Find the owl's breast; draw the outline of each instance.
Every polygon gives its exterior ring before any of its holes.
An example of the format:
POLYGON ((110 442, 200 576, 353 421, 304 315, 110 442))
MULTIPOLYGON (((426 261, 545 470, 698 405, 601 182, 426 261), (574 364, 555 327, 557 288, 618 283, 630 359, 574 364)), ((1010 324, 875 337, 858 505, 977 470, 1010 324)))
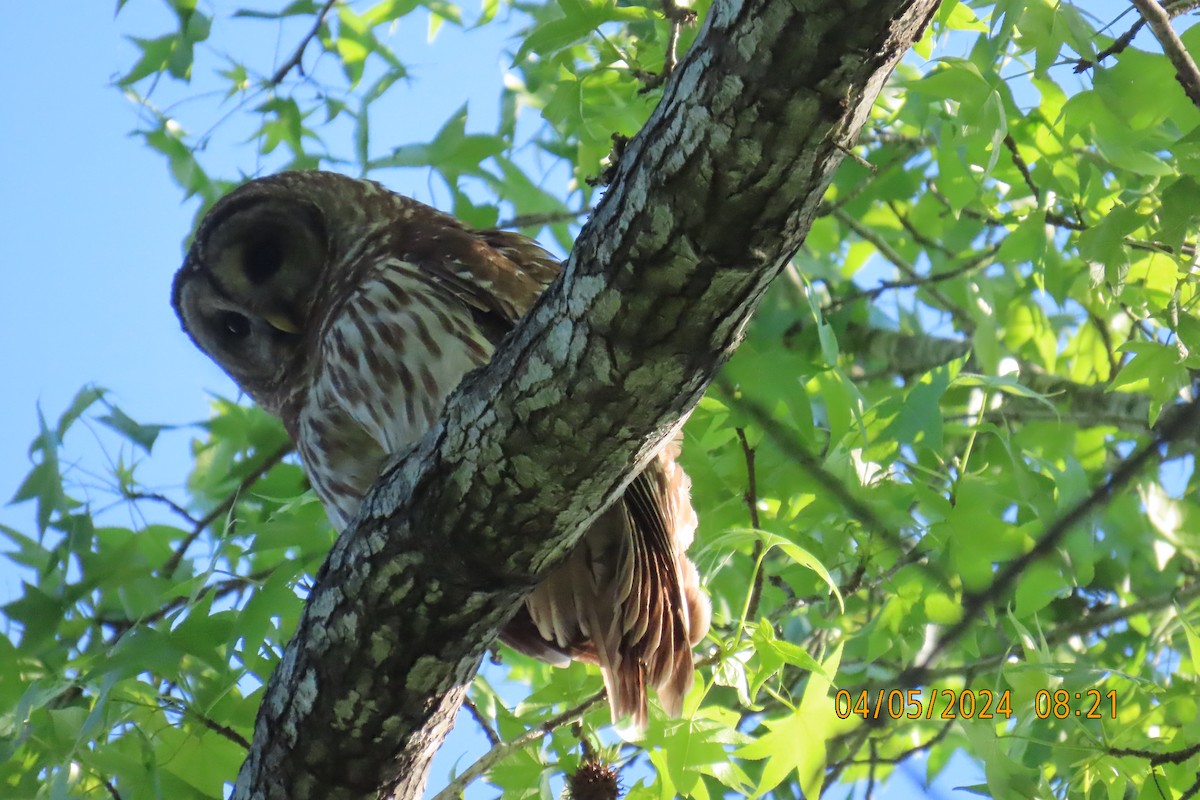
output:
POLYGON ((468 372, 488 362, 493 347, 477 326, 467 304, 413 264, 392 260, 360 286, 323 326, 311 386, 299 412, 295 434, 300 454, 315 490, 324 503, 334 525, 340 529, 346 526, 389 455, 403 452, 434 425, 450 393, 468 372))

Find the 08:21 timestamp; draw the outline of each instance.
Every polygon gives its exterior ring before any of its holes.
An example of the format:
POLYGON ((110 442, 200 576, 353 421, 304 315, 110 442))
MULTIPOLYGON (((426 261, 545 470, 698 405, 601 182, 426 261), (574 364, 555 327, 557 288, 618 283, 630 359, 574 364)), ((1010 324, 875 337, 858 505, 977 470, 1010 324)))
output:
POLYGON ((1034 697, 1034 714, 1039 719, 1053 718, 1060 719, 1075 717, 1086 719, 1102 719, 1106 716, 1111 719, 1117 719, 1117 690, 1111 690, 1104 692, 1098 689, 1091 689, 1081 692, 1071 692, 1064 689, 1053 691, 1039 690, 1034 697))

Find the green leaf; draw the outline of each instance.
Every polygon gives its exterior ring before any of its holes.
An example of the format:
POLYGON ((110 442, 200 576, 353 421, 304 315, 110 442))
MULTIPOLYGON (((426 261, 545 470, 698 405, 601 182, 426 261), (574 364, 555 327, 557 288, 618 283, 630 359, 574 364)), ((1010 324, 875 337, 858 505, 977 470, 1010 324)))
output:
POLYGON ((1 607, 5 616, 21 624, 20 648, 31 653, 54 639, 65 616, 66 605, 61 598, 51 596, 38 587, 22 581, 23 596, 1 607))
POLYGON ((95 403, 103 398, 107 392, 101 388, 93 386, 85 386, 78 391, 66 410, 59 419, 56 428, 57 437, 60 441, 72 425, 83 413, 95 403))
POLYGON ((831 683, 835 675, 823 673, 824 666, 814 658, 804 649, 790 642, 776 639, 772 625, 765 618, 756 626, 752 639, 759 654, 768 653, 780 662, 799 667, 805 671, 822 673, 822 677, 831 683))
POLYGON ((212 183, 198 163, 192 150, 182 141, 183 131, 173 120, 162 118, 158 128, 140 133, 147 145, 153 149, 167 156, 173 178, 184 189, 187 198, 197 194, 208 198, 212 193, 212 183))
POLYGON ((1125 392, 1146 392, 1161 403, 1171 400, 1182 386, 1188 384, 1188 373, 1176 348, 1154 342, 1128 342, 1118 349, 1133 354, 1131 359, 1125 362, 1110 383, 1110 390, 1125 392))
POLYGON ((800 706, 791 713, 782 717, 763 720, 769 732, 734 752, 739 757, 754 760, 767 760, 753 797, 760 797, 775 788, 793 771, 797 773, 801 787, 807 797, 819 797, 826 766, 826 741, 833 727, 834 714, 833 703, 828 694, 831 684, 822 674, 837 675, 843 646, 840 642, 830 656, 823 662, 821 671, 811 673, 800 706))
POLYGON ((125 414, 119 407, 109 405, 110 414, 97 418, 101 423, 121 434, 126 438, 139 446, 149 454, 159 433, 164 430, 170 429, 174 426, 158 425, 144 425, 136 422, 125 414))
POLYGON ((11 527, 0 524, 0 532, 16 545, 17 549, 4 552, 4 557, 16 563, 30 568, 40 573, 50 567, 53 559, 53 553, 30 537, 11 527))
POLYGON ((1027 619, 1048 605, 1051 601, 1068 593, 1070 589, 1070 583, 1063 576, 1059 567, 1044 560, 1030 565, 1021 575, 1017 583, 1015 593, 1015 607, 1014 612, 1017 618, 1027 619))
POLYGON ((989 393, 1000 393, 1036 401, 1052 412, 1057 412, 1056 408, 1049 398, 1022 384, 1016 379, 1009 375, 988 375, 964 372, 957 375, 953 378, 951 385, 956 386, 985 388, 989 393))
POLYGON ((178 37, 173 34, 152 39, 145 39, 134 37, 129 39, 141 52, 141 56, 135 64, 125 75, 118 79, 118 84, 122 86, 130 86, 145 78, 165 71, 178 43, 178 37))
POLYGON ((750 695, 750 689, 744 664, 734 657, 728 657, 720 660, 716 665, 713 671, 713 681, 716 685, 725 686, 735 689, 740 704, 747 709, 756 707, 750 695))
POLYGON ((741 528, 729 531, 710 542, 697 554, 697 559, 711 553, 735 549, 759 541, 764 545, 764 556, 772 550, 778 548, 793 562, 812 571, 821 577, 844 610, 844 601, 837 585, 825 567, 810 553, 802 547, 783 537, 766 531, 747 528, 741 528))
POLYGON ((1189 656, 1194 668, 1200 668, 1200 632, 1197 631, 1196 627, 1188 622, 1185 616, 1181 615, 1180 621, 1184 629, 1187 643, 1189 656))
POLYGON ((294 16, 315 16, 318 12, 318 4, 313 0, 295 0, 277 12, 268 12, 245 9, 239 9, 233 13, 232 17, 239 18, 263 19, 274 20, 294 16))
POLYGON ((473 27, 477 28, 485 25, 494 19, 500 7, 500 0, 482 0, 481 5, 481 12, 479 17, 473 27))
POLYGON ((923 375, 918 380, 900 405, 899 411, 884 432, 884 436, 904 444, 918 443, 936 450, 943 449, 942 416, 940 406, 941 398, 956 377, 963 361, 956 360, 923 375))
POLYGON ((1181 253, 1184 242, 1195 235, 1200 226, 1200 183, 1192 176, 1183 176, 1167 185, 1162 191, 1159 215, 1159 230, 1155 238, 1167 245, 1177 254, 1181 253))

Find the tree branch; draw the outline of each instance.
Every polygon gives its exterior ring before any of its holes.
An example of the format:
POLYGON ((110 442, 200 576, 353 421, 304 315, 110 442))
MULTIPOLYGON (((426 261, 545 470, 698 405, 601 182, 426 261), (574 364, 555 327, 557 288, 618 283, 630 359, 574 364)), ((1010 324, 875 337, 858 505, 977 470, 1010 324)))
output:
POLYGON ((540 227, 565 221, 570 222, 590 213, 590 208, 575 210, 568 210, 555 212, 535 213, 514 216, 496 223, 495 228, 500 229, 511 229, 540 227))
MULTIPOLYGON (((1134 617, 1159 611, 1171 605, 1183 605, 1200 597, 1200 582, 1184 585, 1166 592, 1123 606, 1114 605, 1102 610, 1085 614, 1075 621, 1057 626, 1044 634, 1045 644, 1050 647, 1060 645, 1073 637, 1093 634, 1103 629, 1134 617)), ((1012 660, 1029 663, 1015 642, 1002 650, 979 655, 968 664, 925 669, 921 675, 927 685, 932 685, 948 678, 960 676, 969 670, 986 673, 1012 660)), ((895 684, 895 678, 877 684, 871 684, 865 687, 869 690, 882 687, 891 689, 895 684)))
POLYGON ((1162 47, 1165 54, 1175 68, 1177 80, 1192 103, 1200 109, 1200 70, 1171 25, 1171 18, 1166 9, 1155 0, 1131 0, 1147 23, 1162 47))
POLYGON ((1002 566, 993 580, 983 591, 964 592, 962 600, 963 614, 959 622, 949 626, 925 653, 921 662, 905 670, 896 679, 898 684, 905 685, 921 682, 924 672, 947 647, 965 634, 970 626, 987 607, 1010 589, 1019 577, 1034 563, 1047 557, 1076 525, 1109 502, 1114 494, 1139 475, 1147 465, 1161 459, 1160 449, 1176 441, 1200 424, 1200 400, 1193 400, 1183 407, 1180 413, 1163 426, 1153 440, 1124 460, 1086 497, 1078 502, 1050 524, 1029 550, 1002 566))
POLYGON ((135 625, 157 622, 163 619, 173 611, 199 601, 211 594, 218 600, 243 591, 269 577, 274 572, 273 568, 260 571, 245 577, 237 577, 205 585, 193 595, 178 596, 165 603, 157 609, 133 620, 127 617, 114 618, 99 616, 95 620, 100 624, 114 628, 118 634, 123 634, 135 625))
MULTIPOLYGON (((822 308, 822 314, 827 316, 833 312, 851 303, 861 300, 873 301, 886 292, 899 289, 924 287, 963 276, 971 272, 984 269, 992 263, 1001 245, 996 244, 965 260, 958 266, 939 272, 920 275, 902 280, 882 281, 870 288, 838 295, 822 308)), ((907 223, 901 217, 903 225, 907 223)))
MULTIPOLYGON (((1035 399, 1001 393, 1000 408, 986 411, 986 416, 997 421, 1063 420, 1063 408, 1069 409, 1068 420, 1082 427, 1112 426, 1128 434, 1143 435, 1151 432, 1151 399, 1143 394, 1108 391, 1104 383, 1081 383, 1043 372, 1034 365, 1018 360, 1020 383, 1042 396, 1062 398, 1054 411, 1035 399)), ((969 341, 907 333, 877 328, 851 321, 846 324, 839 337, 845 351, 860 355, 850 374, 856 377, 871 371, 874 365, 885 365, 879 373, 904 378, 921 375, 956 358, 967 356, 965 369, 978 371, 979 367, 969 341)), ((1178 442, 1183 446, 1195 449, 1200 446, 1200 429, 1183 432, 1178 442)), ((1184 409, 1180 404, 1162 409, 1157 426, 1165 425, 1184 409)), ((795 349, 802 326, 796 325, 785 336, 786 343, 795 349)), ((829 305, 834 308, 843 304, 836 301, 829 305)), ((857 299, 859 292, 850 295, 857 299)))
POLYGON ((1142 17, 1123 34, 1115 40, 1113 44, 1098 53, 1094 59, 1081 58, 1076 61, 1074 72, 1078 74, 1097 66, 1106 58, 1117 55, 1127 49, 1136 35, 1147 22, 1142 17))
POLYGON ((270 84, 275 87, 282 82, 291 70, 300 66, 305 51, 310 42, 316 37, 328 14, 338 0, 328 0, 317 13, 316 19, 312 28, 301 41, 289 59, 277 69, 270 79, 270 84))
POLYGON ((881 536, 884 540, 897 546, 902 546, 903 538, 900 532, 885 521, 868 502, 860 498, 836 476, 826 469, 822 460, 796 441, 770 414, 763 406, 744 397, 740 397, 734 388, 722 379, 718 379, 717 384, 726 397, 727 402, 752 416, 770 438, 792 461, 812 477, 816 483, 842 506, 871 534, 881 536))
POLYGON ((502 741, 497 733, 492 727, 491 723, 480 711, 474 702, 468 697, 463 700, 463 707, 465 707, 481 729, 491 745, 494 747, 500 745, 502 741))
POLYGON ((968 333, 974 330, 974 322, 957 304, 926 278, 882 237, 839 207, 833 211, 833 217, 846 226, 861 238, 874 246, 881 256, 891 263, 910 281, 921 281, 921 287, 934 305, 949 313, 959 324, 961 330, 968 333))
MULTIPOLYGON (((760 520, 757 506, 758 502, 757 481, 755 466, 755 450, 749 444, 743 428, 737 427, 736 432, 740 442, 747 470, 747 487, 743 495, 748 508, 751 527, 756 530, 761 530, 760 520)), ((752 621, 756 619, 762 592, 765 568, 760 562, 763 552, 762 540, 755 540, 751 558, 755 568, 754 580, 749 601, 746 607, 745 618, 752 621)))
POLYGON ((581 703, 545 721, 513 739, 497 743, 459 775, 452 779, 432 800, 454 800, 460 796, 467 786, 510 755, 539 740, 561 727, 576 721, 593 708, 604 701, 606 696, 602 690, 581 703))
MULTIPOLYGON (((1128 247, 1137 250, 1193 259, 1197 257, 1197 248, 1195 242, 1185 241, 1177 248, 1162 242, 1138 239, 1125 236, 1122 242, 1128 247)), ((965 208, 955 212, 980 221, 991 227, 1006 229, 1028 218, 1028 216, 1008 215, 1001 219, 975 209, 965 208)), ((1047 224, 1061 229, 1075 231, 1087 231, 1091 226, 1086 223, 1053 211, 1045 211, 1045 220, 1047 224)), ((938 191, 935 185, 929 184, 929 193, 950 211, 953 207, 947 198, 938 191)))
POLYGON ((158 574, 168 578, 179 565, 190 547, 208 526, 234 506, 238 499, 253 485, 291 452, 295 448, 289 442, 267 455, 259 465, 246 475, 236 488, 217 505, 201 518, 195 521, 192 531, 183 539, 160 569, 158 574))
POLYGON ((123 499, 135 502, 142 501, 150 501, 166 505, 172 512, 181 517, 189 524, 194 526, 198 521, 191 513, 174 501, 160 493, 154 492, 131 491, 126 487, 121 487, 121 495, 123 499))
POLYGON ((613 500, 672 433, 734 350, 765 289, 802 243, 846 143, 853 141, 887 76, 928 22, 937 0, 862 0, 799 6, 791 0, 717 0, 697 38, 664 87, 662 102, 623 156, 610 189, 582 232, 563 272, 482 371, 471 374, 448 402, 442 422, 384 473, 364 501, 359 516, 332 548, 277 671, 265 689, 251 748, 232 796, 237 799, 420 797, 431 757, 444 737, 487 644, 536 582, 568 553, 586 526, 613 500))

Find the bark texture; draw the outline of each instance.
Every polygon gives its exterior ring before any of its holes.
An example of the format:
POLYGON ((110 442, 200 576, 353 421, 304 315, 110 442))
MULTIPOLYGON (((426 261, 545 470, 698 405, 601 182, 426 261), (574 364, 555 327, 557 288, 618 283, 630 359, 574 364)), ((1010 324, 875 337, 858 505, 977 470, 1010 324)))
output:
POLYGON ((851 145, 886 77, 926 24, 938 0, 716 0, 697 40, 665 87, 663 101, 626 151, 608 194, 582 232, 561 280, 551 287, 487 368, 471 376, 451 399, 442 423, 379 478, 355 524, 333 547, 279 668, 266 687, 252 746, 233 794, 241 799, 421 797, 431 757, 446 734, 484 649, 538 578, 563 557, 588 522, 612 501, 684 417, 740 341, 742 330, 763 292, 801 243, 844 147, 851 145))

